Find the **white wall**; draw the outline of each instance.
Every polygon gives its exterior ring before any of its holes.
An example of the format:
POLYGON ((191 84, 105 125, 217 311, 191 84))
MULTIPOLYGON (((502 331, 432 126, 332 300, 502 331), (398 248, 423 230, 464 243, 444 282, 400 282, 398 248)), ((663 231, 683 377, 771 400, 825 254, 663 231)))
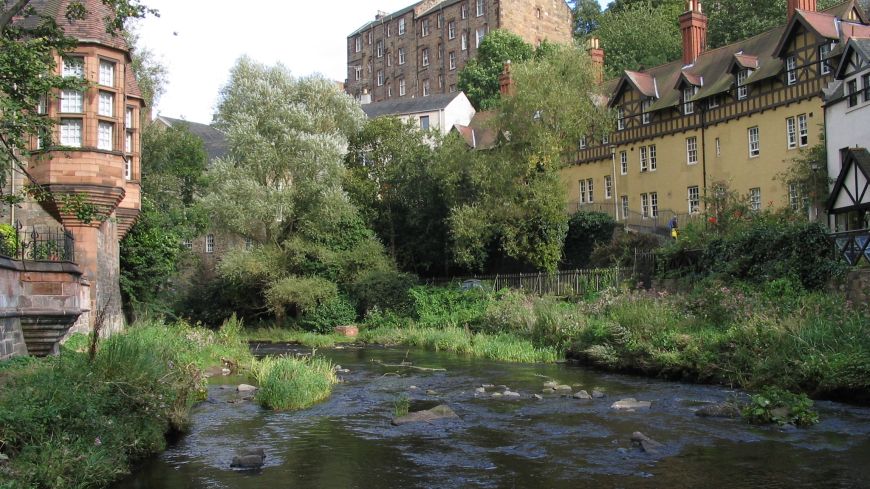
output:
MULTIPOLYGON (((858 104, 853 107, 849 107, 847 98, 825 108, 827 158, 828 174, 833 181, 838 177, 841 169, 841 161, 840 152, 841 148, 858 146, 870 149, 870 102, 864 100, 863 94, 859 94, 858 104)), ((844 80, 844 86, 849 81, 857 78, 859 90, 863 90, 861 75, 870 72, 870 68, 863 71, 849 74, 844 80)))

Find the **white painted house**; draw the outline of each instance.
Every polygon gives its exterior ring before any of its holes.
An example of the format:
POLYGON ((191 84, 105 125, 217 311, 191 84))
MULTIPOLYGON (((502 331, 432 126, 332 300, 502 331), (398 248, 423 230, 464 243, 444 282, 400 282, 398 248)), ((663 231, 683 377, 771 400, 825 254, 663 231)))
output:
POLYGON ((870 228, 870 133, 870 38, 853 38, 832 53, 833 60, 839 58, 838 64, 834 68, 835 80, 826 92, 825 125, 828 175, 834 181, 828 203, 829 227, 836 232, 860 230, 870 228))
POLYGON ((463 92, 450 93, 405 99, 397 99, 365 104, 361 107, 369 119, 392 116, 397 117, 405 121, 411 120, 417 123, 421 129, 436 131, 446 135, 455 125, 468 125, 475 114, 475 110, 466 96, 463 92))

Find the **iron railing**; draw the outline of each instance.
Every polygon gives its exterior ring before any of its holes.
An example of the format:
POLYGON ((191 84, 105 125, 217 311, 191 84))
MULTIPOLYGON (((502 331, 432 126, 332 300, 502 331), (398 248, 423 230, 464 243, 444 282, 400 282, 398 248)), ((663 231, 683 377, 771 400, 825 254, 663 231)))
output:
POLYGON ((14 227, 15 231, 12 236, 0 236, 0 255, 17 260, 57 262, 75 262, 75 241, 72 233, 62 228, 34 227, 23 226, 19 220, 14 227))
POLYGON ((669 223, 676 216, 678 228, 683 228, 689 224, 701 218, 701 214, 678 213, 669 209, 658 209, 655 216, 631 210, 625 212, 622 208, 617 209, 613 204, 591 203, 577 203, 572 206, 575 212, 599 212, 604 213, 612 217, 617 221, 632 229, 668 237, 671 231, 669 223))
POLYGON ((629 277, 631 271, 624 268, 615 267, 611 268, 558 271, 551 273, 544 272, 532 273, 481 275, 435 279, 431 280, 429 284, 442 286, 451 285, 459 286, 468 281, 477 281, 485 283, 490 290, 514 289, 541 295, 554 295, 559 296, 580 295, 591 292, 598 292, 611 287, 618 287, 620 283, 629 277))
POLYGON ((862 261, 866 264, 870 265, 870 229, 860 230, 836 233, 830 235, 832 241, 837 255, 843 258, 849 265, 854 266, 860 265, 862 261))

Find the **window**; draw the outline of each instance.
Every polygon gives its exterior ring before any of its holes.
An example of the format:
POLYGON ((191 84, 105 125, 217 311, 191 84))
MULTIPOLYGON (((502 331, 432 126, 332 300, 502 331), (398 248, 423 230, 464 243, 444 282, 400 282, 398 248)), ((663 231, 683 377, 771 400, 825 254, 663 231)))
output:
POLYGON ((430 117, 428 116, 420 116, 419 119, 420 128, 425 131, 430 129, 430 117))
POLYGON ((700 208, 700 195, 698 186, 692 186, 688 188, 688 210, 690 214, 695 214, 699 212, 700 208))
POLYGON ((721 156, 721 143, 720 138, 717 137, 715 140, 715 146, 716 156, 719 157, 721 156))
POLYGON ((384 55, 384 41, 382 40, 378 40, 376 50, 376 56, 381 59, 384 55))
POLYGON ((430 95, 430 81, 431 80, 427 79, 423 81, 423 96, 425 97, 430 95))
POLYGON ((100 91, 99 96, 98 115, 102 116, 111 117, 114 115, 114 94, 110 92, 100 91))
POLYGON ((748 129, 749 149, 749 155, 751 158, 756 157, 760 155, 760 146, 759 129, 757 126, 748 129))
POLYGON ((214 253, 215 245, 215 238, 213 234, 209 234, 206 236, 205 247, 205 252, 208 253, 214 253))
POLYGON ((443 27, 443 20, 444 22, 443 14, 439 13, 437 17, 437 28, 439 28, 439 29, 443 27))
POLYGON ((125 152, 130 153, 132 153, 132 146, 133 136, 132 132, 126 132, 125 137, 125 152))
POLYGON ((438 87, 439 89, 443 89, 444 81, 443 75, 438 74, 438 87))
POLYGON ((83 113, 83 96, 82 92, 74 90, 61 90, 60 111, 63 113, 83 113))
POLYGON ((113 87, 114 85, 114 81, 115 63, 108 61, 100 60, 99 69, 99 84, 104 86, 113 87))
POLYGON ((461 19, 466 19, 468 16, 468 9, 466 4, 462 4, 461 7, 461 19))
POLYGON ((77 57, 72 57, 63 60, 62 72, 62 76, 67 77, 84 78, 84 62, 83 58, 77 57))
POLYGON ((449 92, 452 93, 456 92, 457 91, 457 87, 455 84, 451 84, 449 87, 449 92))
POLYGON ((421 22, 421 37, 425 37, 429 35, 429 19, 427 18, 428 19, 423 19, 421 22))
POLYGON ((182 242, 182 246, 186 249, 192 249, 192 241, 188 239, 186 239, 182 242))
POLYGON ((737 86, 738 84, 737 92, 737 96, 738 100, 742 100, 747 98, 748 94, 748 87, 745 83, 751 71, 747 69, 738 72, 737 79, 737 86))
POLYGON ((862 78, 863 82, 864 102, 870 102, 870 73, 864 74, 862 78))
POLYGON ((125 156, 124 161, 125 164, 124 169, 125 179, 129 181, 130 180, 132 180, 132 163, 130 158, 125 156))
POLYGON ((750 206, 751 210, 756 211, 761 210, 761 192, 760 188, 751 188, 749 192, 750 202, 750 206))
POLYGON ((467 50, 468 41, 467 36, 467 32, 463 32, 461 38, 461 48, 462 52, 467 50))
POLYGON ((647 99, 642 102, 642 124, 646 125, 650 123, 651 119, 651 115, 649 111, 651 104, 651 100, 647 99))
POLYGON ((476 30, 476 48, 480 48, 479 47, 483 40, 486 34, 486 29, 485 27, 481 27, 476 30))
POLYGON ((606 145, 609 144, 609 135, 605 135, 603 136, 601 141, 602 145, 606 145))
POLYGON ((393 89, 392 85, 388 85, 387 92, 387 96, 388 98, 393 96, 393 89))
POLYGON ((113 134, 114 124, 102 121, 98 123, 98 137, 97 148, 101 150, 107 150, 111 151, 113 148, 113 134))
POLYGON ((62 146, 73 147, 82 147, 82 120, 78 119, 61 119, 60 124, 60 143, 62 146))
POLYGON ((587 148, 587 138, 586 136, 582 136, 579 142, 579 149, 583 150, 587 148))
POLYGON ((133 108, 131 107, 127 107, 125 111, 125 126, 128 130, 133 128, 133 108))
POLYGON ((427 48, 423 48, 422 53, 422 66, 428 66, 429 64, 429 49, 427 48))
POLYGON ((622 107, 618 107, 617 110, 617 126, 618 130, 624 130, 625 128, 625 117, 624 110, 622 107))
POLYGON ((828 56, 830 55, 831 49, 831 44, 824 44, 818 47, 818 55, 820 66, 819 72, 823 75, 831 74, 831 67, 827 60, 828 56))
POLYGON ((37 114, 44 115, 48 113, 47 100, 47 96, 44 95, 39 97, 36 110, 37 114))
POLYGON ((580 180, 579 183, 579 203, 583 204, 584 203, 586 202, 587 188, 586 190, 586 180, 580 180))
POLYGON ((485 12, 484 9, 484 0, 476 0, 476 16, 478 17, 483 16, 485 12))
POLYGON ((691 101, 694 96, 697 87, 688 87, 683 90, 683 112, 685 115, 694 114, 694 102, 691 101))
POLYGON ((613 184, 611 175, 605 175, 604 177, 605 191, 605 199, 609 199, 608 200, 612 198, 612 184, 613 184))
POLYGON ((649 171, 657 171, 657 149, 656 145, 649 145, 649 171))
POLYGON ((649 210, 649 196, 645 193, 640 194, 641 200, 641 210, 642 218, 646 219, 646 218, 650 217, 649 210))
POLYGON ((687 164, 691 165, 698 163, 697 138, 694 136, 686 139, 687 155, 687 164))
POLYGON ((643 146, 639 150, 640 158, 640 171, 645 173, 648 169, 648 151, 647 147, 643 146))
POLYGON ((399 65, 404 65, 406 61, 405 51, 404 47, 400 47, 399 49, 398 47, 398 61, 399 65))
POLYGON ((384 71, 382 70, 378 70, 377 75, 377 86, 383 86, 384 84, 384 71))
POLYGON ((455 70, 456 68, 456 56, 455 52, 451 51, 449 54, 449 69, 451 70, 455 70))
POLYGON ((356 53, 359 53, 362 49, 362 40, 361 36, 357 36, 354 41, 354 49, 356 53))
POLYGON ((848 80, 847 84, 848 106, 853 108, 858 102, 858 79, 848 80))
POLYGON ((787 85, 794 85, 797 81, 797 75, 796 66, 797 62, 795 56, 789 56, 786 60, 786 67, 787 71, 786 75, 787 85))
POLYGON ((793 149, 797 148, 797 128, 794 116, 786 119, 787 131, 787 145, 788 149, 793 149))
POLYGON ((628 172, 628 161, 627 152, 623 150, 620 154, 620 169, 621 175, 626 175, 628 172))
POLYGON ((624 195, 620 197, 621 201, 622 215, 623 219, 627 219, 629 214, 629 199, 627 195, 624 195))
POLYGON ((448 24, 448 39, 453 40, 456 36, 456 25, 455 21, 450 21, 448 24))
POLYGON ((792 210, 796 211, 800 210, 800 197, 798 187, 796 183, 789 183, 789 205, 792 210))
POLYGON ((800 114, 798 117, 799 141, 800 146, 803 147, 808 145, 808 120, 806 114, 800 114))
POLYGON ((387 23, 385 26, 385 34, 387 38, 391 37, 391 28, 392 24, 391 23, 387 23))
POLYGON ((398 24, 398 33, 400 36, 405 34, 406 28, 405 18, 400 18, 398 24))
POLYGON ((587 202, 592 203, 594 202, 593 189, 593 181, 595 181, 591 178, 587 180, 587 202))
POLYGON ((402 78, 399 82, 399 96, 405 96, 406 92, 406 81, 402 78))
POLYGON ((650 202, 650 216, 654 218, 658 217, 658 205, 657 192, 652 192, 649 194, 650 202))
POLYGON ((709 109, 713 109, 719 107, 720 103, 720 100, 719 95, 713 95, 708 99, 707 104, 707 108, 709 109))
POLYGON ((386 57, 386 61, 387 67, 391 67, 392 65, 392 53, 387 53, 386 57))

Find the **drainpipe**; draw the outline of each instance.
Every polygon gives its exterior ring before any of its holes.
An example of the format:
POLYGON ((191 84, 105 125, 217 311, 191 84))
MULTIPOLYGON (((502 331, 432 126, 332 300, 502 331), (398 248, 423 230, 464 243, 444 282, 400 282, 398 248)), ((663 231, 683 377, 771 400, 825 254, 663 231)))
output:
POLYGON ((611 144, 610 148, 612 167, 612 173, 613 193, 612 197, 614 201, 614 212, 615 210, 614 219, 619 222, 619 196, 617 188, 617 182, 615 162, 615 154, 616 146, 611 144))
POLYGON ((700 111, 701 138, 702 164, 702 179, 704 202, 704 209, 706 213, 707 183, 707 173, 706 140, 706 108, 702 108, 700 111))

